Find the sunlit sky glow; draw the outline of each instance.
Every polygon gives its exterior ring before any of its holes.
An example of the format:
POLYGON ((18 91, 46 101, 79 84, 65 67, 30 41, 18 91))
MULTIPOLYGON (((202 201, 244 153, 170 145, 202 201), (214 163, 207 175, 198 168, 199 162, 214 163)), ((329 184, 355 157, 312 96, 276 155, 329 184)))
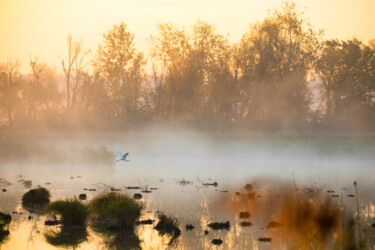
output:
MULTIPOLYGON (((112 26, 123 21, 129 25, 129 30, 135 34, 135 42, 138 49, 147 52, 148 48, 147 37, 155 32, 155 23, 169 21, 179 25, 189 26, 198 18, 214 24, 219 32, 229 34, 229 41, 234 42, 238 41, 250 24, 265 17, 268 9, 278 8, 283 0, 233 0, 229 1, 213 0, 118 0, 0 0, 0 61, 5 61, 10 58, 22 60, 23 64, 23 70, 28 70, 27 64, 30 54, 39 55, 41 60, 59 66, 59 57, 64 55, 66 47, 66 35, 72 33, 74 39, 82 39, 84 47, 95 50, 102 34, 112 26)), ((347 39, 355 37, 365 42, 375 37, 375 0, 298 0, 296 2, 300 10, 305 10, 311 24, 317 29, 325 29, 325 38, 332 38, 347 39)))

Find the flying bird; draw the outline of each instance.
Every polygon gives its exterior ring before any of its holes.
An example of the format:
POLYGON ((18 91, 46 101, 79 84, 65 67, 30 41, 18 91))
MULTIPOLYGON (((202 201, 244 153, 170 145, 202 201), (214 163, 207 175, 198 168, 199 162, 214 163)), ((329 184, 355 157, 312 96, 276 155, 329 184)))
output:
POLYGON ((119 155, 120 159, 115 162, 122 161, 124 161, 127 162, 131 160, 127 160, 126 157, 127 157, 129 153, 128 152, 124 154, 118 151, 115 151, 115 153, 119 155))

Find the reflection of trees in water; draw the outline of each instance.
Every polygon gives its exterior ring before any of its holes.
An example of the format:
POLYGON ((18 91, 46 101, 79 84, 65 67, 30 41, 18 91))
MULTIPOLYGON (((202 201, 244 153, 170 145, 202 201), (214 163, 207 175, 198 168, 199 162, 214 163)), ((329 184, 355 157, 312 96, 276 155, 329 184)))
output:
POLYGON ((96 223, 91 226, 92 230, 102 238, 105 246, 109 249, 142 249, 140 245, 141 245, 141 241, 140 240, 133 230, 124 230, 116 228, 109 228, 105 225, 100 223, 96 223))
POLYGON ((9 214, 5 214, 1 212, 0 213, 0 245, 6 241, 9 237, 9 225, 12 219, 10 215, 9 214))
MULTIPOLYGON (((325 192, 328 190, 314 190, 310 188, 298 188, 275 183, 272 190, 258 188, 256 195, 251 200, 242 190, 243 195, 236 195, 222 196, 218 203, 221 207, 237 214, 240 211, 245 209, 251 213, 251 220, 255 229, 264 228, 255 232, 251 232, 256 236, 252 241, 250 236, 246 237, 247 244, 265 244, 256 242, 257 237, 271 237, 273 246, 301 249, 327 249, 334 248, 357 249, 372 248, 375 244, 372 225, 374 221, 373 215, 375 211, 374 204, 374 196, 363 193, 352 195, 355 190, 347 189, 325 192), (360 199, 360 220, 357 216, 356 199, 360 199), (258 231, 264 234, 265 235, 256 235, 258 231)), ((238 231, 247 229, 234 226, 235 234, 239 235, 238 231)), ((241 241, 237 236, 235 245, 241 247, 241 241)))
POLYGON ((29 212, 29 213, 38 215, 42 215, 44 211, 45 206, 49 203, 42 203, 44 204, 34 205, 30 205, 22 204, 22 208, 29 212))
POLYGON ((0 245, 4 243, 9 237, 9 230, 4 228, 0 226, 0 245))
POLYGON ((45 238, 48 243, 54 246, 59 247, 63 247, 65 248, 72 247, 73 249, 77 247, 82 243, 87 241, 88 233, 86 227, 66 227, 62 226, 61 230, 56 231, 52 229, 51 229, 44 233, 45 238))
MULTIPOLYGON (((208 249, 213 248, 212 239, 216 238, 223 240, 221 247, 229 249, 254 249, 258 243, 256 236, 252 227, 243 228, 239 225, 240 221, 236 217, 234 213, 223 210, 219 207, 216 199, 210 199, 204 198, 199 207, 200 211, 196 213, 197 217, 197 221, 194 220, 197 226, 195 231, 186 233, 182 236, 182 245, 189 247, 200 246, 201 249, 208 249), (207 226, 209 223, 216 222, 222 222, 230 220, 230 226, 229 230, 214 230, 207 226), (209 234, 205 235, 203 230, 208 230, 209 234)), ((221 196, 231 197, 231 193, 221 193, 221 196)))

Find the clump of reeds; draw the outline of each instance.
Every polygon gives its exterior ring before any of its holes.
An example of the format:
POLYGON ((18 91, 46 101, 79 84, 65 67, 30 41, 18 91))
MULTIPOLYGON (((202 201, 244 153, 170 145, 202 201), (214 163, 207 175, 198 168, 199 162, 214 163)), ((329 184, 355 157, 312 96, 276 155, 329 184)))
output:
POLYGON ((25 193, 22 198, 22 205, 27 206, 43 206, 49 203, 50 201, 50 192, 46 189, 42 187, 37 187, 39 188, 32 189, 25 193))
POLYGON ((46 206, 45 211, 48 214, 54 216, 59 216, 63 225, 67 226, 74 225, 84 226, 86 222, 89 214, 88 206, 84 204, 79 200, 75 198, 76 199, 60 200, 53 202, 46 206))
POLYGON ((101 220, 119 227, 122 229, 133 229, 136 222, 141 215, 142 211, 144 207, 142 203, 136 201, 136 200, 125 194, 115 193, 105 193, 94 198, 89 204, 89 209, 93 216, 97 219, 101 219, 101 220))

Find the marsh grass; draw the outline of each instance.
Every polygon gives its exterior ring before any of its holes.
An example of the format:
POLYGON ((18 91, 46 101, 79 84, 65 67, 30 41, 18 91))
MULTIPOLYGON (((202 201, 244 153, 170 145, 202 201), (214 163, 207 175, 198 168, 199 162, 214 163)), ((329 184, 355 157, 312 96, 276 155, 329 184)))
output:
POLYGON ((37 211, 37 210, 41 209, 50 202, 50 191, 42 187, 37 187, 39 188, 32 189, 25 193, 22 198, 22 206, 27 210, 31 212, 37 211))
POLYGON ((75 225, 82 226, 86 223, 89 213, 88 206, 82 203, 82 202, 75 198, 76 199, 60 200, 51 203, 45 207, 45 213, 53 216, 57 215, 61 217, 62 224, 65 226, 70 226, 75 225))
POLYGON ((124 229, 133 229, 136 222, 141 215, 142 211, 144 207, 142 203, 138 202, 129 196, 124 194, 116 193, 105 193, 94 198, 89 204, 89 209, 91 213, 96 219, 100 219, 104 220, 108 224, 114 224, 114 225, 124 229))

